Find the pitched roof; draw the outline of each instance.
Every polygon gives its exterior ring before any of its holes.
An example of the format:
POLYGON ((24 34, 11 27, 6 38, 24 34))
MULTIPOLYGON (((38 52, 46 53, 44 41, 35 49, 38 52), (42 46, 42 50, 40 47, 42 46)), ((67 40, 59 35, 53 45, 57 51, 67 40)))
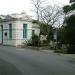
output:
POLYGON ((2 22, 13 21, 19 20, 28 21, 32 21, 31 17, 26 14, 27 13, 23 14, 25 13, 17 14, 19 13, 13 13, 15 14, 7 15, 0 15, 0 17, 2 20, 2 22))

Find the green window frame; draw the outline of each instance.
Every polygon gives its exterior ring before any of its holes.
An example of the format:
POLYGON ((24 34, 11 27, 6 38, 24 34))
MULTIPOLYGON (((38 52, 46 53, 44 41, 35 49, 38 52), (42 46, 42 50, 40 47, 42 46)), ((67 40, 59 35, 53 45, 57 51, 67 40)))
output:
POLYGON ((12 24, 9 24, 9 40, 12 40, 12 24))
POLYGON ((27 24, 23 24, 23 38, 27 38, 27 24))

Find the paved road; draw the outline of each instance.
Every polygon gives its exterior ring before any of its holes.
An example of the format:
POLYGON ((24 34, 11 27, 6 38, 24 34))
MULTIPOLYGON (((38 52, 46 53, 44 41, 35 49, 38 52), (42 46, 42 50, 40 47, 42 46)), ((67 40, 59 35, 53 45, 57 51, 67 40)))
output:
MULTIPOLYGON (((0 59, 2 59, 2 60, 7 62, 13 65, 16 69, 17 70, 13 69, 18 72, 20 73, 18 74, 17 72, 16 75, 75 75, 75 63, 74 59, 69 58, 61 56, 62 55, 52 54, 54 53, 49 54, 38 51, 31 50, 27 49, 24 49, 12 47, 0 46, 0 59)), ((14 75, 16 74, 12 74, 10 75, 14 75)), ((10 66, 11 68, 13 67, 11 66, 10 66)), ((8 67, 7 67, 5 68, 10 68, 8 67)), ((1 70, 1 66, 0 68, 1 70)))

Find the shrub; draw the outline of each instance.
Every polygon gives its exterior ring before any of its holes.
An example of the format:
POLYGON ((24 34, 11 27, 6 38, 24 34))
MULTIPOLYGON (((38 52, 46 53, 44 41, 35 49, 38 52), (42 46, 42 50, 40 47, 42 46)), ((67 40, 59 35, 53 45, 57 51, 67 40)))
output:
POLYGON ((39 36, 35 34, 32 36, 32 45, 35 46, 39 46, 40 42, 39 36))
POLYGON ((75 54, 75 45, 70 45, 68 48, 68 53, 71 54, 75 54))

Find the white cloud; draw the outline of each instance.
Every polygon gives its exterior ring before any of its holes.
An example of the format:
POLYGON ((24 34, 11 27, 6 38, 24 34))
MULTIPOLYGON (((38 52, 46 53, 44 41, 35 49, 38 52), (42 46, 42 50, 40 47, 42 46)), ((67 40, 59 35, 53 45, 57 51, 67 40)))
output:
MULTIPOLYGON (((6 14, 17 13, 21 13, 23 11, 21 10, 26 10, 26 12, 30 13, 31 11, 31 7, 32 7, 30 3, 31 3, 30 0, 0 0, 0 14, 6 14)), ((68 4, 69 0, 49 0, 49 4, 57 4, 61 5, 68 4)))
POLYGON ((0 14, 4 14, 17 13, 23 11, 21 10, 25 10, 28 11, 30 8, 29 9, 30 5, 28 0, 1 0, 0 3, 0 14))

